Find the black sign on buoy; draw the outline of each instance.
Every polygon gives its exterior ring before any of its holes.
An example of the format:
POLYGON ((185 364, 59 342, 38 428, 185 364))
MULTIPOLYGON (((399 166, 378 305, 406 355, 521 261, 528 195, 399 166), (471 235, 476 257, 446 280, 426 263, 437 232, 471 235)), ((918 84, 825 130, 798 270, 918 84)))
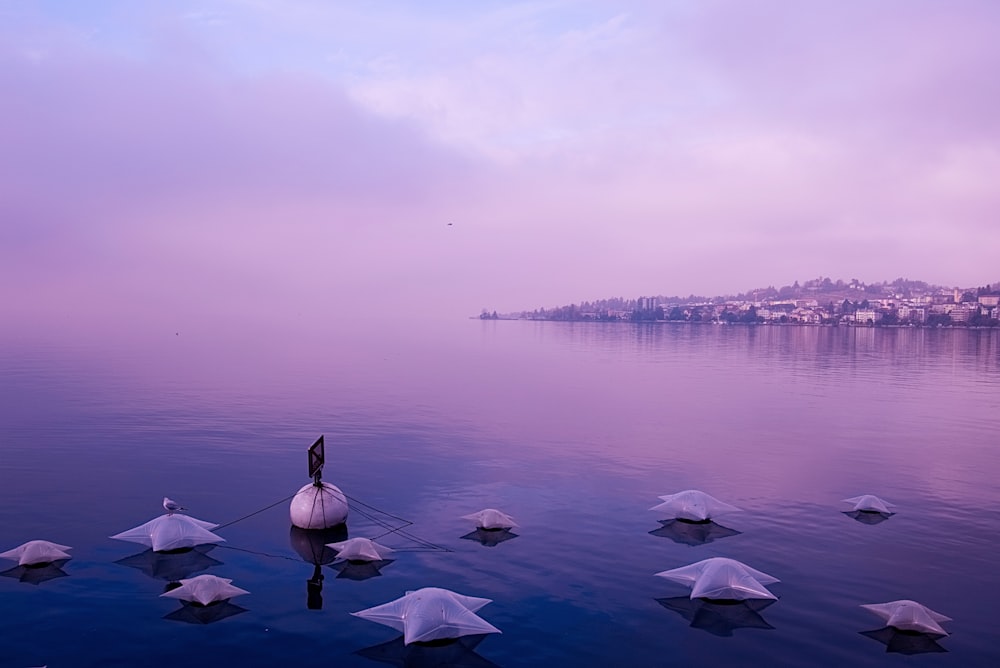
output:
POLYGON ((322 434, 312 445, 308 450, 309 468, 309 476, 312 477, 316 486, 321 486, 321 475, 325 460, 325 454, 324 437, 322 434))

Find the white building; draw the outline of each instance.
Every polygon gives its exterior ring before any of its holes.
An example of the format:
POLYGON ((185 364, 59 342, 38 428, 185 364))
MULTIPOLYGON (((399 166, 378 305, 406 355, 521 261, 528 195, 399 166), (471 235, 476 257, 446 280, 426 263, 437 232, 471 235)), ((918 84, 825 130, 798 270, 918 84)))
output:
POLYGON ((858 309, 853 316, 856 323, 867 324, 869 321, 873 323, 881 319, 881 313, 871 309, 858 309))
POLYGON ((978 299, 978 303, 983 306, 988 307, 995 307, 1000 305, 1000 295, 981 295, 978 299))

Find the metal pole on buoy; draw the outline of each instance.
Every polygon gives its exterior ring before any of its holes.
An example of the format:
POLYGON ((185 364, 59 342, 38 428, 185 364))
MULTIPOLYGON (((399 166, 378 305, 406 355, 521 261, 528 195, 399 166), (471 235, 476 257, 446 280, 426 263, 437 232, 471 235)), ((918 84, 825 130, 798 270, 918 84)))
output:
POLYGON ((325 463, 325 448, 324 437, 322 434, 310 447, 308 451, 309 475, 313 481, 299 489, 292 499, 290 507, 290 518, 293 525, 305 529, 326 529, 345 523, 348 515, 348 505, 346 497, 340 489, 332 484, 321 480, 322 470, 325 463))

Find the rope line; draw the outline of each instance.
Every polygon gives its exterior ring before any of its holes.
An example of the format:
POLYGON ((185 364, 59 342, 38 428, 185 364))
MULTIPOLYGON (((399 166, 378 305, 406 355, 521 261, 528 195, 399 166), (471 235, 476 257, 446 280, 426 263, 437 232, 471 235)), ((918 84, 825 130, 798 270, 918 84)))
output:
POLYGON ((378 513, 392 518, 408 524, 412 524, 412 522, 401 517, 396 516, 365 503, 354 497, 344 494, 345 497, 355 503, 366 507, 378 513))
MULTIPOLYGON (((344 494, 354 505, 352 511, 386 530, 371 539, 375 540, 393 534, 416 543, 420 547, 414 548, 393 548, 397 551, 430 552, 454 552, 451 549, 420 538, 405 530, 414 524, 413 522, 379 509, 354 497, 344 494), (395 526, 382 517, 392 518, 403 524, 399 526, 395 526), (369 510, 363 510, 356 506, 361 506, 369 510)), ((217 531, 243 521, 268 510, 295 497, 297 492, 264 507, 216 527, 217 531)), ((256 552, 231 546, 220 546, 228 548, 265 556, 279 556, 256 552)))
POLYGON ((253 512, 224 524, 217 526, 216 530, 224 528, 232 525, 256 515, 293 498, 295 494, 289 496, 279 500, 259 510, 253 512))
POLYGON ((288 556, 289 555, 278 554, 274 554, 242 548, 231 545, 223 545, 219 544, 216 548, 238 551, 264 557, 275 558, 279 558, 300 563, 301 559, 288 556))
POLYGON ((382 520, 378 517, 365 511, 355 508, 355 512, 386 529, 383 533, 379 534, 370 539, 375 540, 388 535, 395 534, 412 541, 423 547, 427 551, 438 551, 453 552, 450 549, 420 538, 404 530, 408 527, 413 525, 413 522, 387 513, 362 502, 358 502, 362 505, 375 510, 380 513, 403 522, 403 526, 394 526, 382 520))

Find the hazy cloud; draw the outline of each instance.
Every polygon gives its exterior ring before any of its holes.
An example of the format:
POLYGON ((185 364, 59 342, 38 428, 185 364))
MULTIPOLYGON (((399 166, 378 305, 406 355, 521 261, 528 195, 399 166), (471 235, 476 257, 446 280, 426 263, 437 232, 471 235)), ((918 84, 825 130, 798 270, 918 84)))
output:
POLYGON ((393 309, 463 315, 484 306, 504 310, 619 295, 724 292, 824 275, 880 280, 901 276, 969 286, 993 280, 1000 194, 992 183, 1000 165, 998 6, 990 2, 645 2, 399 3, 367 8, 326 3, 218 1, 142 5, 116 3, 72 12, 58 3, 40 3, 8 13, 0 30, 0 257, 3 297, 11 310, 56 318, 67 312, 292 312, 321 305, 330 312, 393 309))

